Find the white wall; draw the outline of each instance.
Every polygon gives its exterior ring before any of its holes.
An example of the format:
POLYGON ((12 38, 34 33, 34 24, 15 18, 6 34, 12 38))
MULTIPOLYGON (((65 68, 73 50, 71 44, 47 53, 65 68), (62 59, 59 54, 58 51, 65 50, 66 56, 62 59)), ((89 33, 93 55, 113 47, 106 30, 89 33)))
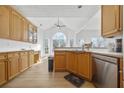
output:
POLYGON ((85 42, 90 42, 91 40, 91 38, 96 37, 102 36, 98 33, 100 31, 96 30, 83 30, 78 33, 77 34, 76 39, 76 43, 79 44, 79 40, 83 39, 85 42))
POLYGON ((76 43, 77 41, 77 45, 80 39, 84 39, 86 42, 90 42, 92 37, 97 37, 101 36, 101 9, 99 9, 99 11, 84 25, 86 26, 82 26, 84 27, 78 32, 76 36, 77 40, 76 43))

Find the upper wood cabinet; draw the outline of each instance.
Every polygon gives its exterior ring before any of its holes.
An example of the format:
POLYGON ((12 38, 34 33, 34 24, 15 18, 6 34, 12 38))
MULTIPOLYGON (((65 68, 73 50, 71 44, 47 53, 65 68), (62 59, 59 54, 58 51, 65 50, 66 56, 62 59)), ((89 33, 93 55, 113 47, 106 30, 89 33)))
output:
POLYGON ((10 6, 6 6, 0 5, 0 38, 2 38, 14 40, 28 42, 36 44, 37 42, 37 27, 34 25, 23 16, 13 8, 10 6), (31 29, 30 27, 29 25, 31 25, 31 29), (31 34, 29 33, 30 31, 31 33, 31 34))
POLYGON ((36 44, 37 42, 37 29, 38 28, 34 27, 33 38, 33 43, 36 44))
POLYGON ((11 79, 16 76, 19 72, 19 53, 18 52, 16 53, 9 53, 8 56, 8 79, 11 79))
POLYGON ((0 85, 4 84, 7 80, 7 72, 6 74, 7 70, 7 64, 5 54, 0 54, 0 85))
POLYGON ((54 67, 55 69, 53 70, 58 71, 65 71, 66 67, 66 53, 63 51, 59 51, 61 52, 57 51, 55 52, 54 61, 54 67))
POLYGON ((21 25, 22 23, 21 27, 22 25, 22 29, 21 40, 27 42, 28 42, 28 33, 29 27, 28 29, 29 25, 29 24, 23 17, 22 21, 21 25))
POLYGON ((37 28, 31 24, 29 24, 29 32, 28 30, 29 35, 28 39, 30 43, 36 44, 37 42, 37 28))
POLYGON ((17 12, 13 11, 12 12, 12 31, 11 29, 10 35, 11 39, 18 40, 20 41, 21 40, 21 36, 22 30, 23 30, 21 26, 22 26, 22 18, 17 12))
POLYGON ((90 80, 92 79, 92 66, 91 57, 90 53, 85 52, 83 53, 79 53, 78 55, 78 59, 77 57, 78 61, 78 74, 81 76, 90 80))
POLYGON ((10 9, 9 8, 4 6, 0 6, 0 38, 9 38, 9 33, 10 27, 9 29, 10 23, 10 9))
POLYGON ((122 8, 124 7, 117 5, 103 5, 101 8, 101 22, 102 26, 101 24, 102 36, 105 37, 111 37, 121 34, 123 29, 123 24, 122 26, 123 22, 123 13, 122 8))

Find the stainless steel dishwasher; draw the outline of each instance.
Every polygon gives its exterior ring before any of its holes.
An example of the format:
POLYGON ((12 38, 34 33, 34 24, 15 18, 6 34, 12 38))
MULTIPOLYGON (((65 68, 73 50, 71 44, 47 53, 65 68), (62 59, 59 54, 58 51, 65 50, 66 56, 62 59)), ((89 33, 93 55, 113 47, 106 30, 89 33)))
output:
POLYGON ((118 80, 119 76, 118 73, 119 69, 117 61, 118 63, 118 59, 113 57, 109 57, 104 55, 97 54, 93 54, 92 56, 93 64, 93 81, 96 87, 103 88, 115 88, 119 87, 119 83, 118 85, 119 79, 118 80))

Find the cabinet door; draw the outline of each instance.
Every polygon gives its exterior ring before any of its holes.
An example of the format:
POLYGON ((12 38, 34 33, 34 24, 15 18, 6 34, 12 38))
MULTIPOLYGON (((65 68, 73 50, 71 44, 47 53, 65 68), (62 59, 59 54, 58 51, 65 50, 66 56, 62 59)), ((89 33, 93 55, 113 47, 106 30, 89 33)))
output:
POLYGON ((28 60, 28 53, 26 52, 22 52, 21 55, 21 71, 23 71, 28 68, 29 65, 28 60))
POLYGON ((60 52, 62 51, 58 52, 55 52, 54 61, 55 71, 64 71, 66 67, 65 62, 66 64, 66 57, 65 52, 60 52))
POLYGON ((12 53, 8 54, 8 60, 9 58, 8 67, 8 75, 9 79, 10 79, 16 76, 19 72, 19 54, 17 53, 12 53))
POLYGON ((33 34, 34 30, 33 32, 33 27, 30 23, 29 25, 29 29, 28 34, 28 41, 31 43, 33 43, 33 34))
POLYGON ((6 64, 4 56, 0 55, 0 85, 4 84, 7 80, 6 75, 7 71, 6 70, 7 65, 6 64))
POLYGON ((34 63, 34 53, 33 52, 29 52, 29 66, 32 66, 34 63))
POLYGON ((22 24, 21 22, 22 26, 21 24, 22 28, 22 36, 21 34, 22 41, 23 41, 27 42, 28 40, 28 22, 24 19, 22 19, 22 24))
POLYGON ((77 66, 76 53, 74 52, 67 52, 66 59, 66 69, 71 72, 73 73, 77 73, 77 66))
POLYGON ((10 12, 8 7, 4 6, 0 6, 0 38, 9 38, 9 26, 10 22, 9 24, 10 17, 9 19, 10 15, 9 12, 10 14, 10 12))
POLYGON ((103 5, 102 8, 102 35, 106 37, 113 36, 115 35, 121 31, 122 31, 122 26, 121 28, 122 25, 122 21, 121 23, 122 18, 122 14, 121 11, 122 13, 121 9, 122 11, 121 6, 117 5, 103 5))
POLYGON ((22 20, 20 15, 14 11, 12 11, 12 31, 10 33, 11 39, 17 40, 21 40, 21 33, 22 29, 21 24, 22 20))
POLYGON ((37 42, 37 28, 35 26, 33 34, 33 43, 36 44, 37 42))
POLYGON ((91 60, 90 55, 89 53, 79 53, 78 56, 78 74, 85 78, 89 79, 90 77, 91 64, 91 60))

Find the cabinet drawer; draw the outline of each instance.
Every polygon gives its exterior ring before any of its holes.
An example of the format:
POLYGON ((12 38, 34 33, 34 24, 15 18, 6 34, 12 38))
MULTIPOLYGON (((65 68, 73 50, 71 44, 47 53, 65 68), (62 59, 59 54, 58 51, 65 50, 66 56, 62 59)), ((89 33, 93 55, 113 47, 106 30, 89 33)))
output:
POLYGON ((7 55, 5 54, 0 54, 0 60, 8 58, 7 57, 7 55))
POLYGON ((34 54, 34 52, 32 51, 30 51, 29 54, 34 54))
POLYGON ((29 53, 27 52, 22 52, 19 54, 23 55, 27 55, 29 53))
POLYGON ((15 57, 13 56, 18 56, 19 58, 19 53, 9 53, 8 56, 8 58, 15 57))
POLYGON ((0 60, 2 60, 6 58, 4 56, 0 56, 0 60))

